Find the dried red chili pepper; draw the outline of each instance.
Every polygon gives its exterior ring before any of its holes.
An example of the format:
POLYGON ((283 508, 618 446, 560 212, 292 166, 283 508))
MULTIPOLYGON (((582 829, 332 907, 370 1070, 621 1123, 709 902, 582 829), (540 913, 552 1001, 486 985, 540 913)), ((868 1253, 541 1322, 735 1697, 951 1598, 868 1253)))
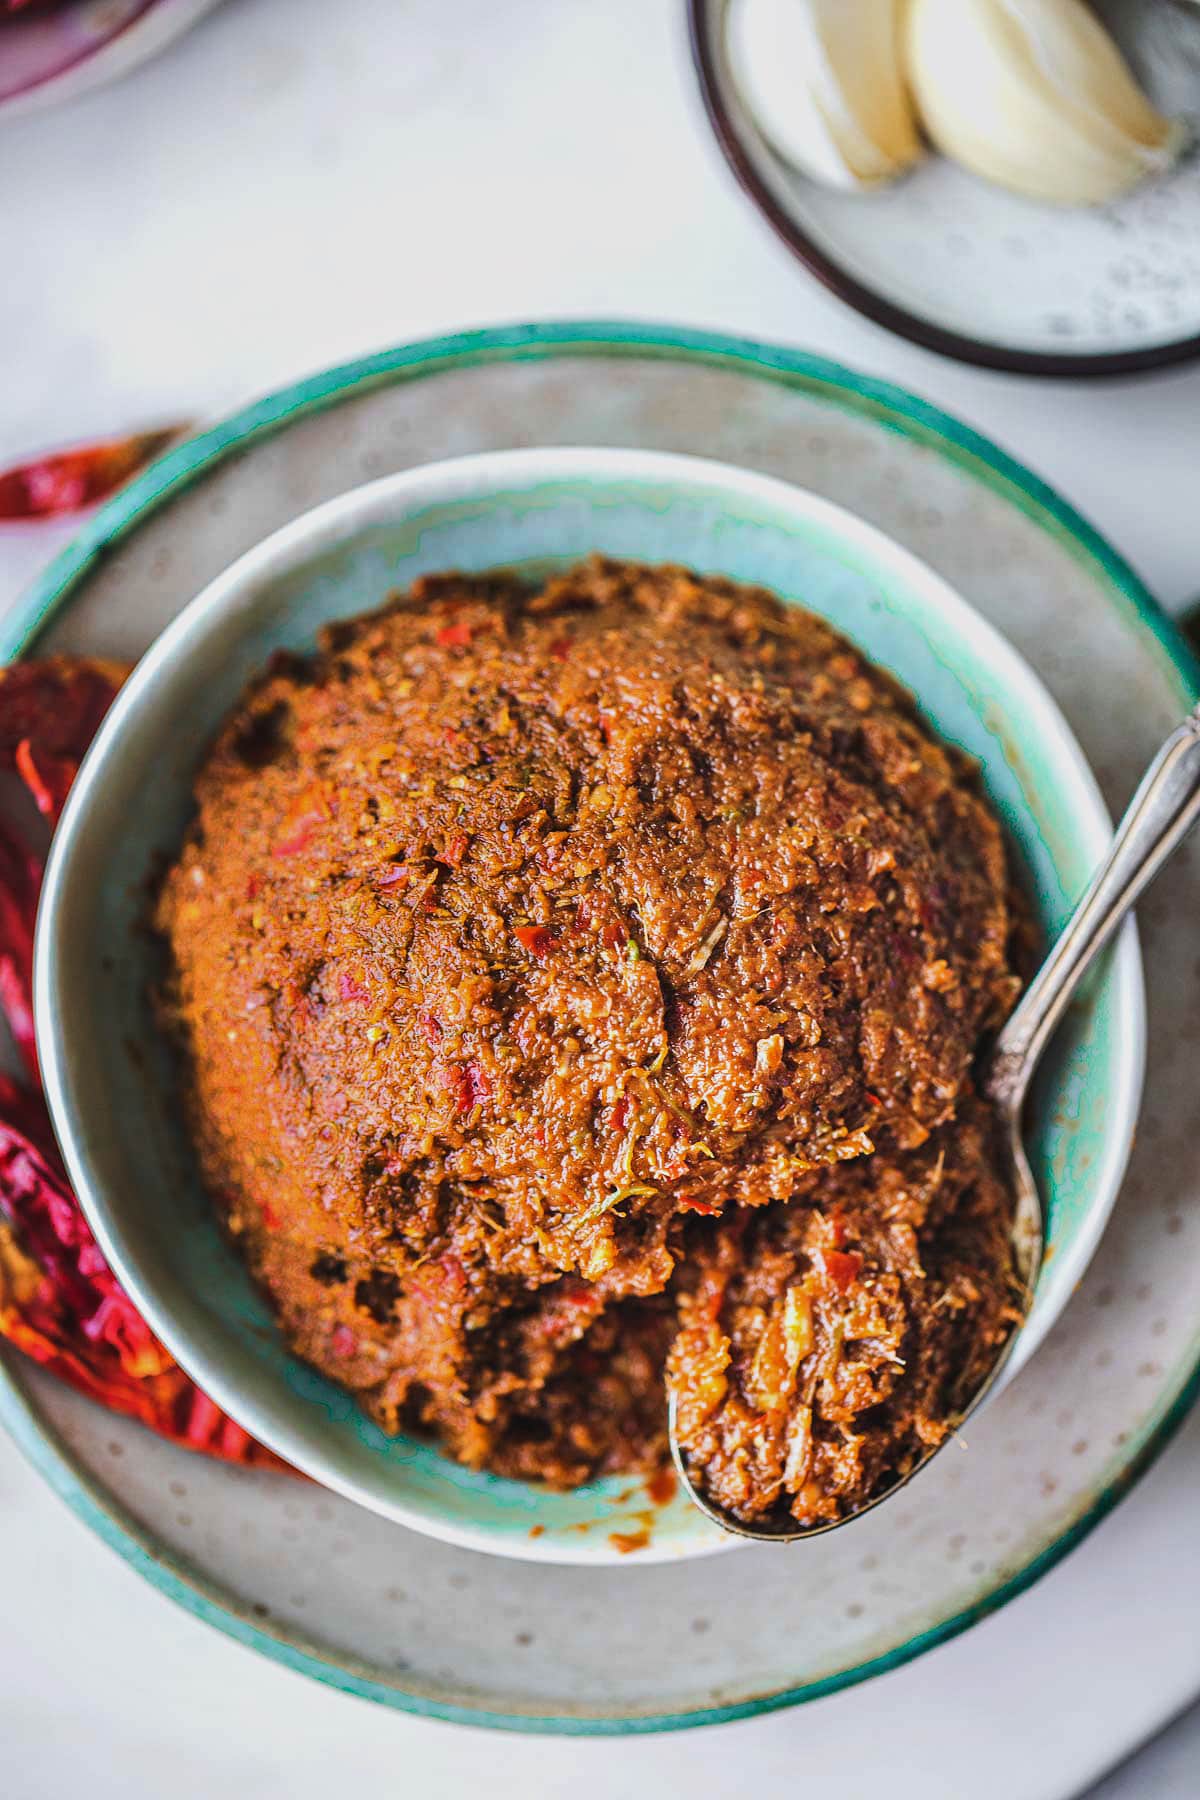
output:
MULTIPOLYGON (((39 809, 52 825, 58 822, 71 781, 126 672, 122 665, 92 659, 56 657, 0 669, 0 768, 14 771, 25 783, 39 809)), ((36 1083, 39 1079, 33 1033, 32 982, 33 931, 42 872, 41 859, 0 823, 0 1001, 29 1074, 36 1083)))
POLYGON ((0 1075, 0 1332, 27 1354, 84 1393, 113 1410, 135 1418, 169 1439, 235 1461, 283 1467, 272 1454, 254 1442, 194 1386, 151 1332, 110 1272, 59 1166, 46 1117, 34 1097, 0 1075))
POLYGON ((0 670, 0 767, 15 771, 27 785, 38 807, 51 824, 57 823, 69 786, 104 716, 129 670, 126 665, 101 659, 56 656, 40 660, 20 662, 0 670))
MULTIPOLYGON (((0 1335, 94 1400, 140 1421, 173 1441, 228 1460, 284 1468, 272 1453, 257 1444, 194 1385, 154 1336, 109 1269, 65 1177, 41 1095, 0 1074, 0 1335)), ((0 768, 16 770, 51 823, 57 822, 73 775, 125 672, 115 664, 59 657, 0 670, 0 768)), ((37 1080, 31 993, 33 927, 42 872, 42 861, 9 827, 0 823, 0 1002, 33 1080, 37 1080)))
POLYGON ((32 993, 32 973, 34 926, 42 873, 42 861, 0 822, 0 1004, 25 1066, 34 1082, 40 1083, 34 1036, 32 993))
POLYGON ((186 427, 180 423, 167 428, 54 451, 0 472, 0 522, 43 518, 75 512, 106 498, 159 455, 186 427))

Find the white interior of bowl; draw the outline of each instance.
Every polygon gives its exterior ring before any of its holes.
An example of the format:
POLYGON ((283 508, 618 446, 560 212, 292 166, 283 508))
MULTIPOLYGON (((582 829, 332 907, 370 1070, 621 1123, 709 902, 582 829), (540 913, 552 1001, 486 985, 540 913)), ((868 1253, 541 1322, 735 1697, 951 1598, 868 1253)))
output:
MULTIPOLYGON (((617 1556, 609 1534, 636 1529, 648 1504, 624 1482, 599 1483, 566 1497, 456 1468, 427 1446, 382 1438, 341 1392, 284 1355, 263 1308, 215 1229, 174 1110, 172 1070, 156 1038, 146 1002, 154 951, 140 928, 148 868, 177 845, 189 812, 190 777, 215 727, 274 647, 307 647, 319 623, 360 612, 420 573, 449 566, 546 568, 597 549, 647 560, 673 560, 769 586, 826 614, 914 688, 932 720, 981 758, 991 794, 1023 843, 1049 930, 1055 930, 1107 841, 1108 823, 1092 777, 1061 715, 1016 653, 928 569, 869 527, 826 502, 770 479, 692 459, 637 452, 561 450, 495 453, 403 473, 330 502, 278 532, 211 583, 150 650, 114 707, 78 780, 48 868, 37 953, 37 1007, 47 1089, 69 1168, 106 1254, 157 1333, 220 1405, 299 1468, 378 1511, 450 1542, 548 1561, 606 1562, 617 1556)), ((1140 1090, 1143 1023, 1137 944, 1129 933, 1057 1053, 1047 1092, 1051 1121, 1079 1111, 1080 1095, 1103 1078, 1106 1103, 1102 1140, 1073 1162, 1069 1122, 1051 1150, 1050 1178, 1072 1191, 1010 1373, 1028 1358, 1067 1300, 1103 1228, 1125 1163, 1140 1090), (1113 1054, 1100 1066, 1085 1045, 1098 1028, 1113 1054)), ((680 1500, 656 1513, 644 1562, 707 1553, 728 1542, 680 1500)))

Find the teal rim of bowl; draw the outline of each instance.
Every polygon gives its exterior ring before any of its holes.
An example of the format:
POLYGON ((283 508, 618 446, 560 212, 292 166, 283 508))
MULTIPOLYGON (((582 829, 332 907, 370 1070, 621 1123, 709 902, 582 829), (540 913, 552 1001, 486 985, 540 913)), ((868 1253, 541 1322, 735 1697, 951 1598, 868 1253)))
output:
MULTIPOLYGON (((1200 699, 1200 661, 1128 564, 1056 491, 981 434, 904 389, 803 351, 714 333, 633 321, 547 321, 496 327, 424 339, 343 364, 280 389, 170 451, 101 508, 26 591, 0 627, 0 662, 28 654, 94 566, 145 518, 229 456, 297 419, 336 405, 355 391, 484 363, 588 355, 672 360, 726 367, 801 390, 934 450, 1001 495, 1100 575, 1129 625, 1150 634, 1186 711, 1200 699)), ((1133 1451, 1118 1477, 1104 1485, 1066 1530, 1019 1571, 966 1608, 874 1658, 805 1684, 726 1705, 644 1716, 506 1714, 437 1700, 380 1682, 350 1658, 334 1658, 313 1641, 273 1634, 230 1603, 231 1597, 178 1557, 172 1567, 154 1537, 89 1474, 30 1399, 17 1373, 18 1354, 0 1350, 0 1417, 19 1448, 79 1517, 152 1584, 191 1613, 283 1665, 355 1696, 424 1717, 511 1731, 572 1736, 637 1735, 740 1720, 814 1700, 901 1666, 971 1627, 1032 1586, 1086 1537, 1132 1488, 1166 1446, 1200 1394, 1200 1335, 1197 1331, 1168 1409, 1133 1451)))

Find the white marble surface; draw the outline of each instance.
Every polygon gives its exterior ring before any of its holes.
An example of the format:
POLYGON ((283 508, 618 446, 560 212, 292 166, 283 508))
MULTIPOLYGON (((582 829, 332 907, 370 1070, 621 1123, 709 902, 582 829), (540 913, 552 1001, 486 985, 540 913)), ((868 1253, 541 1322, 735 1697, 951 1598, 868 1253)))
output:
MULTIPOLYGON (((205 416, 304 371, 416 334, 512 317, 621 314, 671 319, 792 341, 900 380, 967 418, 1036 467, 1105 528, 1171 607, 1200 590, 1195 478, 1200 445, 1200 367, 1118 385, 1039 385, 946 364, 859 321, 799 273, 732 187, 693 100, 676 0, 607 0, 603 7, 534 0, 233 0, 152 66, 69 109, 0 126, 0 459, 60 440, 175 415, 205 416)), ((888 1780, 894 1800, 1066 1800, 1200 1692, 1200 1560, 1193 1554, 1200 1420, 1195 1418, 1145 1484, 1068 1562, 1002 1614, 910 1668, 802 1711, 686 1737, 621 1743, 505 1740, 383 1713, 266 1664, 178 1612, 133 1576, 50 1498, 7 1443, 0 1444, 0 1576, 10 1628, 0 1643, 0 1716, 7 1792, 17 1800, 75 1795, 85 1754, 89 1800, 208 1800, 226 1784, 254 1796, 326 1800, 333 1782, 455 1796, 486 1780, 495 1793, 595 1796, 732 1792, 752 1778, 773 1789, 832 1782, 851 1800, 888 1780)), ((1194 1717, 1105 1783, 1103 1800, 1191 1800, 1200 1786, 1200 1718, 1194 1717)), ((0 531, 0 605, 52 550, 54 531, 0 531)))

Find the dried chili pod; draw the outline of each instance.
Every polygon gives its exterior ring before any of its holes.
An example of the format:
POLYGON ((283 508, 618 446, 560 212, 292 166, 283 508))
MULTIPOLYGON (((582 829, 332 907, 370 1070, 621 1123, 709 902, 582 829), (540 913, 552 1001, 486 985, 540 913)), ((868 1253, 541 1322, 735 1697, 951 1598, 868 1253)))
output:
POLYGON ((0 1076, 0 1334, 84 1393, 181 1444, 235 1461, 283 1467, 196 1388, 146 1325, 108 1267, 58 1161, 47 1116, 37 1099, 6 1076, 0 1076))
MULTIPOLYGON (((111 1272, 69 1185, 41 1095, 0 1074, 0 1335, 86 1395, 185 1446, 235 1462, 285 1468, 197 1388, 159 1342, 111 1272)), ((52 826, 56 823, 79 764, 126 672, 122 666, 92 659, 57 657, 0 669, 0 768, 17 773, 52 826)), ((33 935, 43 862, 9 825, 0 820, 0 1003, 33 1081, 38 1081, 32 1002, 33 935)))
POLYGON ((128 666, 113 661, 80 657, 57 656, 18 662, 0 670, 0 767, 14 770, 26 784, 41 812, 54 824, 61 813, 71 781, 104 716, 128 672, 128 666))
MULTIPOLYGON (((56 824, 78 767, 127 670, 122 665, 102 660, 60 657, 18 663, 0 671, 0 768, 16 772, 51 825, 56 824)), ((0 1002, 30 1076, 36 1083, 38 1072, 33 1032, 32 983, 33 934, 42 872, 41 859, 0 820, 0 1002)))
POLYGON ((34 929, 42 871, 41 860, 0 820, 0 1005, 26 1067, 35 1083, 39 1081, 33 1022, 32 979, 34 929))
POLYGON ((165 450, 187 427, 178 424, 162 429, 119 437, 51 452, 0 471, 0 522, 20 521, 72 514, 109 496, 165 450))

